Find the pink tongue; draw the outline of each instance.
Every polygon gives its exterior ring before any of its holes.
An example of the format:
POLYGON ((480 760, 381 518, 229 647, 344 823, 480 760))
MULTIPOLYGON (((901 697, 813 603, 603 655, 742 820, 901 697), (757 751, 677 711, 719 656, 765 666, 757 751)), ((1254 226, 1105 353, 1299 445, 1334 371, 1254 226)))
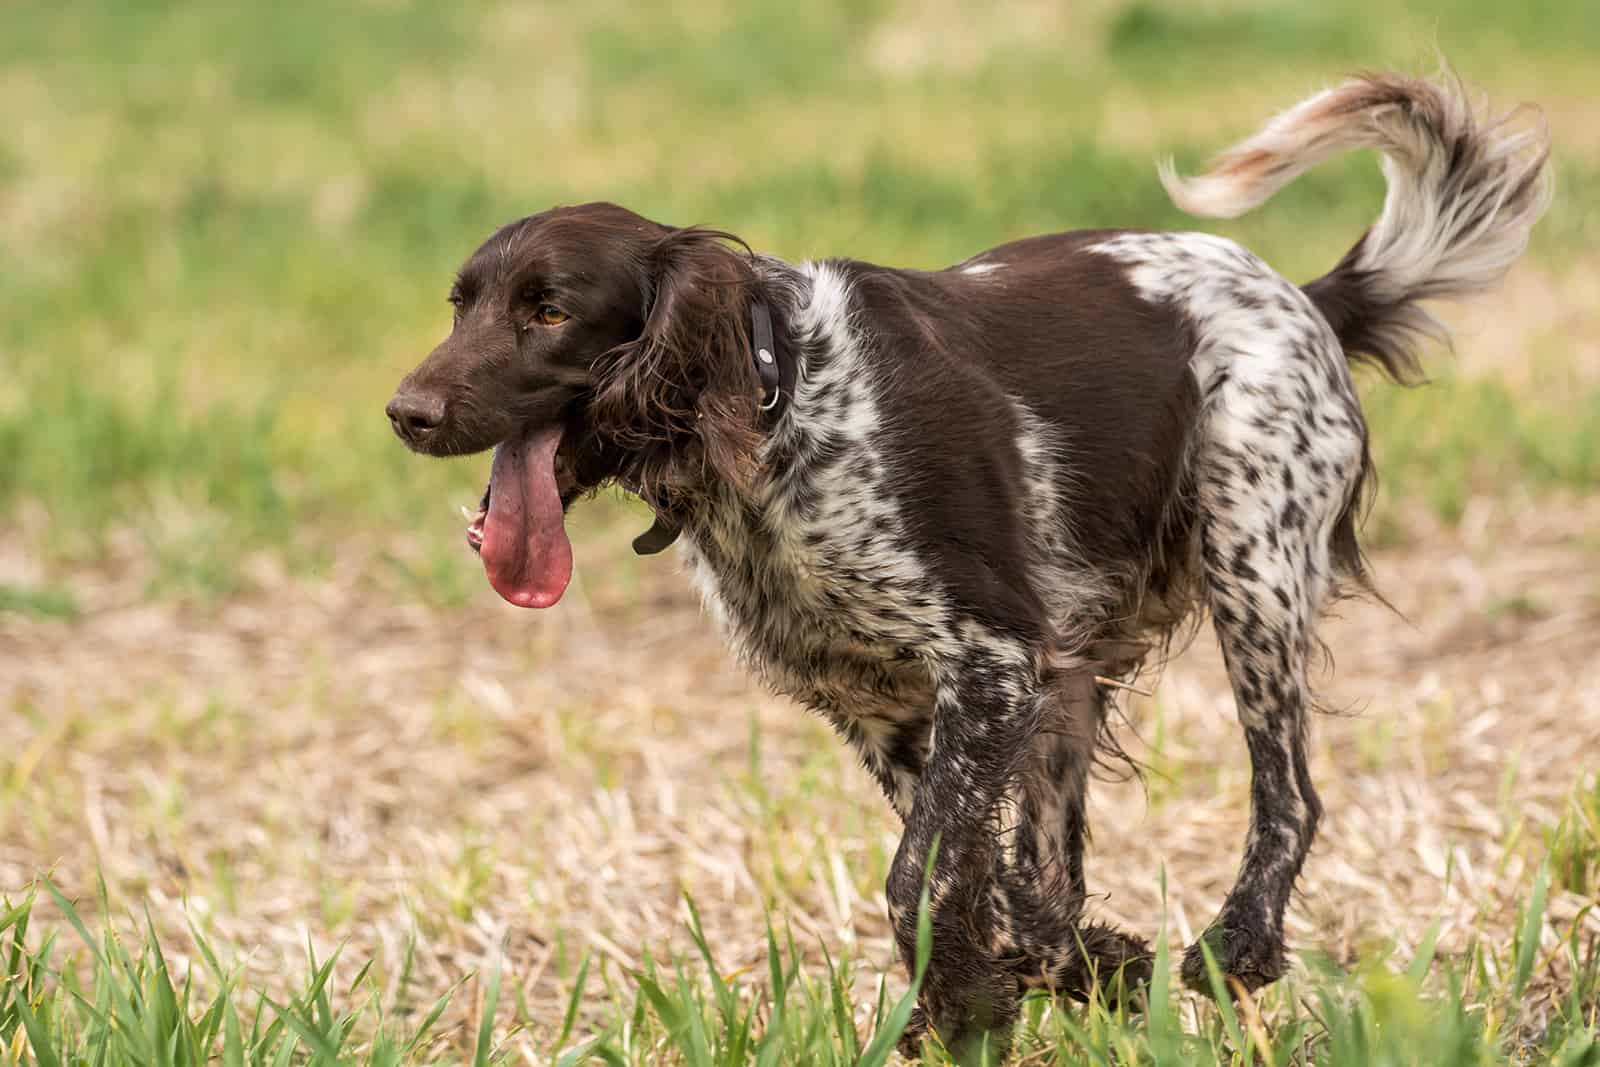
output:
POLYGON ((484 524, 481 556, 491 585, 506 601, 521 607, 550 607, 560 600, 571 578, 572 548, 564 529, 563 512, 554 469, 555 453, 561 439, 561 426, 503 442, 495 451, 490 480, 490 503, 484 524))

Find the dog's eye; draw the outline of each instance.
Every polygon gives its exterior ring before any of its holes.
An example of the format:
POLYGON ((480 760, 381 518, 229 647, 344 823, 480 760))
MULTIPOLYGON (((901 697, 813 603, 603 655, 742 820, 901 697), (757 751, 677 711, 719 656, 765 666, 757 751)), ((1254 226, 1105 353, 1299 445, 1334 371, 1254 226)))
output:
POLYGON ((554 305, 546 303, 539 306, 535 314, 536 320, 543 325, 552 326, 559 325, 569 319, 569 315, 554 305))

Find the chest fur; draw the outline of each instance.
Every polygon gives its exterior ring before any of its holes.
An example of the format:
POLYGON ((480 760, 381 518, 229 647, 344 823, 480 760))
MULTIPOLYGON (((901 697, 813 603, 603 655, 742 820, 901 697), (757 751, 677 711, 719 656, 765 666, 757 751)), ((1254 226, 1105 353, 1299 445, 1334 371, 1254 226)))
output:
POLYGON ((834 720, 868 717, 898 719, 920 713, 932 704, 932 682, 924 653, 938 634, 944 615, 918 561, 901 538, 897 520, 878 486, 854 476, 823 492, 797 501, 774 485, 756 499, 722 501, 686 549, 705 603, 734 640, 739 656, 775 687, 834 720))
POLYGON ((783 434, 771 443, 765 474, 743 492, 726 491, 703 509, 686 549, 706 603, 731 635, 742 658, 779 689, 838 722, 865 718, 899 720, 925 714, 933 699, 928 654, 946 631, 948 612, 939 591, 907 536, 891 472, 876 442, 876 418, 865 381, 859 376, 817 396, 816 381, 783 434))

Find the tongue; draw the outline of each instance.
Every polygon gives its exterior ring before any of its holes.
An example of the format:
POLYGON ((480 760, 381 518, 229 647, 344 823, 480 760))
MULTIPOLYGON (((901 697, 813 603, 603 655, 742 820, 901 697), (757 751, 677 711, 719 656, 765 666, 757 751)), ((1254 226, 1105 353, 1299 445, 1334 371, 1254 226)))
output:
POLYGON ((561 438, 560 426, 505 441, 496 450, 491 471, 489 509, 484 522, 481 555, 491 586, 506 600, 515 606, 546 608, 559 601, 569 583, 572 569, 572 549, 564 528, 562 507, 554 469, 555 454, 561 438))

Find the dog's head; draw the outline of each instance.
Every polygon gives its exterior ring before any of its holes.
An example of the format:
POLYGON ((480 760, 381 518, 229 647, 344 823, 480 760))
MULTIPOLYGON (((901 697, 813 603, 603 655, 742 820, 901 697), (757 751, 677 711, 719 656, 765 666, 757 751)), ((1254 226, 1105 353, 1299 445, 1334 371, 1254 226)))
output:
POLYGON ((683 507, 716 480, 737 483, 747 478, 756 446, 761 386, 752 362, 747 324, 755 277, 749 256, 729 246, 734 239, 720 232, 665 227, 608 203, 546 211, 502 228, 466 260, 449 295, 455 312, 452 332, 399 386, 386 410, 395 431, 410 448, 440 457, 496 449, 488 489, 467 534, 498 593, 518 606, 545 607, 558 601, 571 577, 572 554, 563 523, 565 509, 585 493, 614 480, 664 511, 683 507))

